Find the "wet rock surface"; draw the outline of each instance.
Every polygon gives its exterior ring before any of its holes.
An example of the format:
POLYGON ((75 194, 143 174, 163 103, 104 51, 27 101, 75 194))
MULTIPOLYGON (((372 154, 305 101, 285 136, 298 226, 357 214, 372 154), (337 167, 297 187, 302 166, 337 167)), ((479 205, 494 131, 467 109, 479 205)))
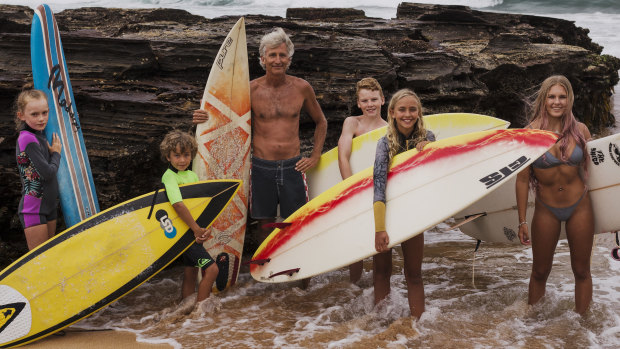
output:
MULTIPOLYGON (((524 99, 535 92, 542 79, 553 74, 564 74, 570 79, 576 93, 574 113, 596 133, 613 123, 610 106, 610 95, 618 80, 619 58, 599 54, 603 48, 590 40, 587 29, 577 27, 570 21, 535 16, 481 12, 462 6, 425 5, 404 3, 398 7, 397 17, 390 20, 365 17, 362 11, 350 9, 288 9, 287 18, 252 15, 245 17, 251 79, 264 74, 258 62, 258 44, 261 36, 276 26, 283 27, 295 43, 293 62, 289 72, 310 81, 329 123, 326 150, 336 145, 344 117, 359 113, 354 97, 355 81, 370 75, 380 80, 387 98, 399 88, 412 88, 420 95, 426 114, 446 112, 470 112, 491 115, 511 121, 513 127, 523 126, 524 99)), ((103 209, 155 189, 165 168, 159 157, 158 145, 165 133, 172 128, 191 129, 191 111, 198 107, 211 65, 222 41, 238 17, 203 18, 181 10, 165 9, 139 9, 80 8, 56 14, 100 204, 103 209)), ((29 7, 0 5, 0 172, 0 183, 1 267, 27 249, 16 213, 21 188, 15 162, 14 99, 24 84, 32 80, 30 60, 30 28, 33 12, 29 7)), ((307 115, 301 115, 302 152, 310 150, 314 124, 307 115)))

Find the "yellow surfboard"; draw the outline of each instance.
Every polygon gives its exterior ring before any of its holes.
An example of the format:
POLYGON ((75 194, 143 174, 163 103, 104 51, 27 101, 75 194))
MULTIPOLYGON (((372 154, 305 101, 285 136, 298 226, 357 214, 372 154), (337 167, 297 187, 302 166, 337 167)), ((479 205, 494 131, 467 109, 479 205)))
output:
MULTIPOLYGON (((126 294, 156 274, 180 255, 195 241, 192 230, 178 217, 163 190, 138 197, 108 209, 79 223, 37 247, 0 272, 0 347, 11 347, 25 344, 44 337, 62 329, 97 311, 126 294)), ((192 216, 201 227, 208 227, 228 204, 241 185, 241 180, 212 180, 180 186, 181 194, 192 216)))
MULTIPOLYGON (((425 127, 433 132, 438 140, 479 131, 506 129, 511 124, 504 120, 489 116, 469 113, 444 113, 444 114, 423 115, 425 127)), ((338 146, 322 154, 317 165, 306 172, 309 194, 309 198, 313 199, 340 182, 342 180, 338 163, 338 146)), ((376 146, 379 139, 385 135, 386 130, 385 126, 353 138, 350 164, 353 174, 357 173, 373 165, 376 146)))

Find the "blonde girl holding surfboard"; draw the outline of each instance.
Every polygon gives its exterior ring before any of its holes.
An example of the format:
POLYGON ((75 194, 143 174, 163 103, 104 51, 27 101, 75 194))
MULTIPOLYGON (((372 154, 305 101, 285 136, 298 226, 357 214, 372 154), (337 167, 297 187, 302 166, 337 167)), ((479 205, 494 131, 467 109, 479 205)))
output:
MULTIPOLYGON (((435 140, 434 134, 424 128, 422 117, 422 107, 419 97, 412 91, 408 89, 403 89, 396 92, 391 99, 388 106, 388 119, 387 134, 378 141, 373 174, 374 186, 374 195, 373 202, 375 225, 375 248, 378 253, 373 259, 373 275, 374 299, 375 305, 385 298, 390 292, 390 280, 392 268, 392 260, 389 235, 385 227, 385 211, 387 175, 392 158, 397 154, 415 148, 420 150, 431 141, 435 140)), ((421 272, 421 266, 423 257, 424 237, 423 233, 401 243, 404 259, 404 273, 407 285, 409 305, 412 317, 419 318, 424 311, 424 289, 421 272)), ((401 219, 410 219, 408 216, 401 219)))
POLYGON ((517 175, 516 194, 519 224, 519 237, 522 244, 532 245, 533 261, 529 287, 528 305, 536 304, 544 295, 547 279, 551 271, 555 249, 560 235, 561 223, 565 221, 565 229, 570 251, 571 264, 575 280, 575 311, 581 315, 587 310, 592 298, 592 280, 590 270, 590 258, 592 250, 594 230, 594 216, 589 194, 580 170, 585 173, 588 155, 586 149, 586 142, 592 138, 587 126, 577 121, 572 113, 574 96, 571 84, 566 77, 557 75, 547 78, 541 85, 533 104, 531 120, 528 127, 552 131, 561 135, 560 140, 546 153, 517 175), (534 189, 536 197, 534 214, 530 233, 526 217, 529 188, 534 189))

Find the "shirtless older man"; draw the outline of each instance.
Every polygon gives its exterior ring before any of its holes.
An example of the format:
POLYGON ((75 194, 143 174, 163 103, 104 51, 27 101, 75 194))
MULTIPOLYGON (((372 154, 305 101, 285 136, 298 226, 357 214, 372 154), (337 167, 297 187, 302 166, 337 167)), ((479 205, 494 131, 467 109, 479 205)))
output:
MULTIPOLYGON (((252 119, 252 162, 250 211, 253 218, 259 220, 259 240, 264 240, 272 228, 265 228, 264 224, 275 221, 277 214, 277 205, 280 204, 280 216, 285 218, 307 202, 308 198, 306 189, 305 172, 316 165, 320 157, 326 136, 327 122, 310 84, 305 80, 286 74, 294 52, 294 46, 287 34, 279 27, 261 38, 259 49, 261 66, 265 69, 265 75, 250 82, 252 119), (299 132, 300 114, 302 109, 306 111, 315 123, 314 144, 310 157, 301 157, 299 132)), ((193 123, 201 123, 208 119, 207 112, 199 109, 193 112, 193 123)))

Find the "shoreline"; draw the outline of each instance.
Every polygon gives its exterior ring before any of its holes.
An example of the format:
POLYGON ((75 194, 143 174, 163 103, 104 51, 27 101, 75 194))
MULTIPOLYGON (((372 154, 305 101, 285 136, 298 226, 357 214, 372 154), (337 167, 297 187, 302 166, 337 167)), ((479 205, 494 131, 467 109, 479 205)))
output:
POLYGON ((106 330, 88 330, 74 329, 70 327, 64 330, 66 334, 62 336, 51 335, 23 346, 23 348, 36 349, 55 349, 59 348, 68 349, 82 349, 86 348, 91 349, 125 348, 134 349, 164 349, 173 348, 173 346, 168 344, 155 344, 139 342, 135 333, 128 331, 106 330))

